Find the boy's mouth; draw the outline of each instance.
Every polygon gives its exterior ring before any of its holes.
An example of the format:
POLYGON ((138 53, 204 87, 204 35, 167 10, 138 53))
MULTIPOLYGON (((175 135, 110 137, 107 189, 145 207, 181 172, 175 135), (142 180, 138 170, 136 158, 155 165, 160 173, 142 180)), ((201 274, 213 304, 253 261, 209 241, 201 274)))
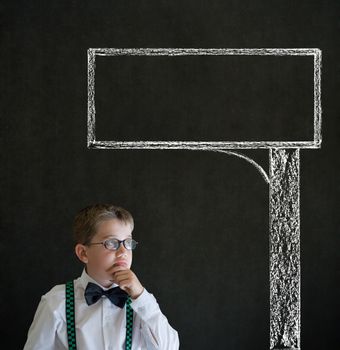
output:
POLYGON ((127 262, 124 260, 118 260, 120 261, 116 261, 114 264, 114 266, 127 266, 127 262))

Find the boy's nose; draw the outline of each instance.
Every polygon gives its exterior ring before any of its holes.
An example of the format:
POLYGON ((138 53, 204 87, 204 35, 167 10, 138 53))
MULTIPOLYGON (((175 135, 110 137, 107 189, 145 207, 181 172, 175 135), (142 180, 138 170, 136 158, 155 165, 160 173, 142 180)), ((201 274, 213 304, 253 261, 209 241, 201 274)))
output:
POLYGON ((127 250, 123 244, 124 243, 121 243, 119 249, 118 247, 117 253, 119 256, 123 254, 126 254, 127 252, 127 250))

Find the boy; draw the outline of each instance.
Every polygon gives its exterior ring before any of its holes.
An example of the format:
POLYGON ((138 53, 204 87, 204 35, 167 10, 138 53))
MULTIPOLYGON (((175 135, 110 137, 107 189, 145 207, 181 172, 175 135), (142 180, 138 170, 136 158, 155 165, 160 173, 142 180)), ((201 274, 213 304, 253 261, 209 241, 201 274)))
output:
POLYGON ((132 251, 138 243, 131 238, 134 224, 131 214, 123 208, 107 204, 97 204, 83 209, 76 215, 73 227, 75 242, 75 252, 77 256, 86 266, 79 278, 64 285, 57 285, 42 297, 28 333, 28 338, 23 350, 55 350, 68 349, 89 350, 121 350, 125 349, 140 350, 148 349, 177 350, 179 346, 178 334, 169 324, 166 317, 162 313, 154 296, 147 291, 130 268, 132 261, 132 251))

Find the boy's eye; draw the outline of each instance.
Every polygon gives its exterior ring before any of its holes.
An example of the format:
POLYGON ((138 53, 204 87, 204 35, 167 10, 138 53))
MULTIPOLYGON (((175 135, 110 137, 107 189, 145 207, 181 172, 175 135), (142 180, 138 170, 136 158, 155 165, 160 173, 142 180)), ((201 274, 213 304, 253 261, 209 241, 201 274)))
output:
POLYGON ((117 239, 110 239, 105 241, 106 244, 105 244, 107 248, 112 248, 116 249, 118 247, 119 243, 117 239))

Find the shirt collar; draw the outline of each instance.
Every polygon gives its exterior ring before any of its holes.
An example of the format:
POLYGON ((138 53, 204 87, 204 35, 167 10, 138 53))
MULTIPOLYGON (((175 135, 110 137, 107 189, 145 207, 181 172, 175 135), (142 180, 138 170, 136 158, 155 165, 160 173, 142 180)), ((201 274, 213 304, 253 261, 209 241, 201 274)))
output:
POLYGON ((114 287, 118 286, 117 284, 113 283, 112 284, 109 288, 105 287, 100 284, 87 274, 86 269, 84 268, 82 273, 80 279, 81 284, 84 289, 85 290, 88 283, 91 282, 96 284, 102 288, 103 290, 107 290, 114 287))

